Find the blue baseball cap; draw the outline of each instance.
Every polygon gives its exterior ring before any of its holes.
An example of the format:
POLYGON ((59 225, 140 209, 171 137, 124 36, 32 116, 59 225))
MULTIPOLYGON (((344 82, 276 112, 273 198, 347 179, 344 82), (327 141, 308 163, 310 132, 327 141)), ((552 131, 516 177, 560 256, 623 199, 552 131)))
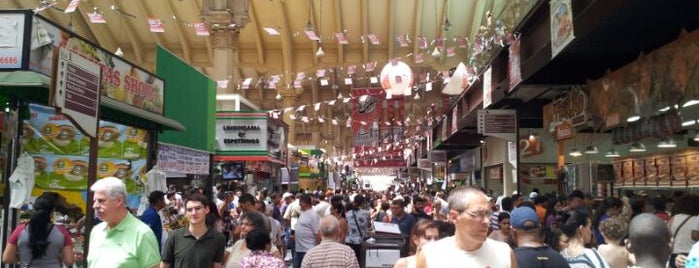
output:
POLYGON ((535 210, 534 210, 529 207, 523 206, 513 210, 511 213, 510 223, 513 228, 527 230, 534 229, 539 227, 539 219, 537 214, 535 210))

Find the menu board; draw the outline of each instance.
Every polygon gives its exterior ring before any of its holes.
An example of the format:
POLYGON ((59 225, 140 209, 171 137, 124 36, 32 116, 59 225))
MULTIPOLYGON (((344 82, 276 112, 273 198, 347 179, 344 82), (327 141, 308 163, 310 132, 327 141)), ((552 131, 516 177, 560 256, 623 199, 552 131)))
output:
MULTIPOLYGON (((30 119, 24 121, 21 140, 22 150, 34 157, 35 163, 36 186, 46 189, 65 190, 87 190, 87 183, 88 162, 90 138, 82 134, 71 122, 67 117, 59 113, 53 108, 34 104, 30 104, 30 119)), ((146 138, 147 134, 145 130, 126 126, 106 121, 100 121, 98 133, 98 178, 112 176, 120 178, 126 182, 128 193, 136 193, 138 189, 137 176, 145 173, 147 146, 146 138)))

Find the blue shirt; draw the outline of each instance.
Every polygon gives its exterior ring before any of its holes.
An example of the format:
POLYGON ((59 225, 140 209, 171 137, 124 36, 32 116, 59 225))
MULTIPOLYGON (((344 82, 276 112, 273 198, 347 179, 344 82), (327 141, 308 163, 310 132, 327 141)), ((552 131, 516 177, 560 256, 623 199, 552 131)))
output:
POLYGON ((156 239, 158 243, 158 248, 161 249, 162 247, 161 243, 162 235, 162 229, 163 231, 162 222, 160 216, 155 209, 151 206, 149 206, 140 217, 141 221, 142 221, 148 225, 155 235, 156 239))
POLYGON ((394 215, 391 219, 391 223, 396 224, 398 224, 402 235, 406 236, 410 236, 412 229, 416 223, 415 219, 412 215, 408 214, 404 214, 404 216, 400 219, 395 216, 394 215))

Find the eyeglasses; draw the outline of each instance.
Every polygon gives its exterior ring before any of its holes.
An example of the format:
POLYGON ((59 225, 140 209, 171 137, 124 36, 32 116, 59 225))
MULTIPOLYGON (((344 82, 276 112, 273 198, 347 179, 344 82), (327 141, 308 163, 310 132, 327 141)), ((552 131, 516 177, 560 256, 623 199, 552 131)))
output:
POLYGON ((492 213, 492 211, 488 210, 487 211, 483 211, 473 212, 465 211, 463 212, 474 218, 478 219, 482 219, 489 218, 492 213))
POLYGON ((194 207, 186 208, 186 211, 191 213, 192 212, 198 212, 205 208, 202 206, 198 206, 194 207))

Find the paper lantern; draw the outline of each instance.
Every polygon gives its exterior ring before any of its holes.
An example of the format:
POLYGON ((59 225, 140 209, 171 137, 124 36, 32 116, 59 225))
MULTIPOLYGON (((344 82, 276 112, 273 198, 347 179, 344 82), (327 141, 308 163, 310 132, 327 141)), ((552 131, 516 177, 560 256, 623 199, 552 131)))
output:
POLYGON ((392 61, 385 65, 380 74, 382 87, 387 93, 395 96, 398 95, 410 95, 413 83, 414 82, 412 69, 405 63, 401 61, 392 61))
POLYGON ((469 86, 469 83, 467 75, 467 69, 465 65, 461 62, 457 67, 448 82, 445 86, 442 92, 443 94, 452 95, 460 95, 465 88, 469 86))

